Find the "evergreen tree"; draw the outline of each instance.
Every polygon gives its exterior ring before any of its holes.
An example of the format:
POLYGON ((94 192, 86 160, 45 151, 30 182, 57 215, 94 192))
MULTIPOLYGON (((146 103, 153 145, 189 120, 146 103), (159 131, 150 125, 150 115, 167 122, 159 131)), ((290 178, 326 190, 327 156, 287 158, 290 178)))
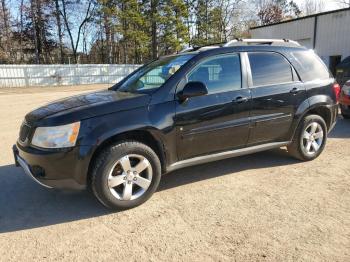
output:
POLYGON ((270 23, 292 18, 300 15, 300 9, 293 0, 262 0, 256 1, 234 0, 53 0, 1 0, 0 13, 0 61, 4 63, 62 63, 66 62, 81 63, 133 63, 142 64, 160 56, 178 52, 188 45, 198 46, 227 41, 235 37, 249 36, 247 28, 251 25, 270 23), (259 8, 245 8, 249 5, 259 8), (14 12, 13 7, 19 8, 14 12))
POLYGON ((160 39, 160 44, 161 50, 163 54, 169 54, 174 53, 180 51, 185 43, 188 43, 188 29, 185 24, 185 20, 187 19, 188 15, 186 6, 182 0, 164 0, 162 4, 161 13, 162 14, 159 19, 160 39))

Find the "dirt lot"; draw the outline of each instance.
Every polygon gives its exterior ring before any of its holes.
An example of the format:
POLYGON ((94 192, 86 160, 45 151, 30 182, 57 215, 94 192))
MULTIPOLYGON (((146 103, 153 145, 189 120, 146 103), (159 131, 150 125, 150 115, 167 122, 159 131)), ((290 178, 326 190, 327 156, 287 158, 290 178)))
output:
POLYGON ((97 87, 89 86, 76 88, 16 89, 0 90, 0 242, 0 261, 62 260, 67 261, 105 261, 114 259, 118 261, 319 261, 350 261, 350 122, 340 119, 328 142, 326 149, 322 156, 313 162, 301 163, 290 158, 284 150, 276 150, 185 169, 163 176, 160 188, 150 201, 135 209, 117 213, 108 213, 89 193, 65 193, 45 189, 32 182, 21 169, 14 166, 11 148, 17 137, 19 126, 26 112, 46 102, 97 87))

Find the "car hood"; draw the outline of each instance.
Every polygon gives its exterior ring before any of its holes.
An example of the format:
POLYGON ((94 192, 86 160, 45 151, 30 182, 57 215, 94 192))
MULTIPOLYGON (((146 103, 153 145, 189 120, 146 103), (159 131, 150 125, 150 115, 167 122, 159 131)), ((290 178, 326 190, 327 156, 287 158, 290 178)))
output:
POLYGON ((32 123, 47 118, 57 117, 70 118, 75 118, 76 120, 80 120, 96 116, 139 107, 147 105, 150 99, 150 96, 146 94, 139 94, 109 90, 104 90, 102 91, 94 92, 70 97, 58 100, 36 109, 25 116, 25 118, 27 123, 32 123))

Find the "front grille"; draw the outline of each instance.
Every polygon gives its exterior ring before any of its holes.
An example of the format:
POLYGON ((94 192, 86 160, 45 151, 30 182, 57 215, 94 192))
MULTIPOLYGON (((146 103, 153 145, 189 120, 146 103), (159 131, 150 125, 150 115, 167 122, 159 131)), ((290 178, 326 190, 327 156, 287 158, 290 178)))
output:
POLYGON ((19 141, 24 143, 27 139, 29 135, 30 131, 30 126, 28 126, 25 122, 23 123, 22 124, 20 130, 19 137, 19 141))

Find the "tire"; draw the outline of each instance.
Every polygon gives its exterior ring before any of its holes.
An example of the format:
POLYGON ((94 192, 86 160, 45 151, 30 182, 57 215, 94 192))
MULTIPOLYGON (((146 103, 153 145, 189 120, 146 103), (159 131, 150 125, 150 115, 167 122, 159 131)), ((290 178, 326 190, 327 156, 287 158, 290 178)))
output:
POLYGON ((288 151, 290 155, 297 159, 304 161, 310 161, 316 159, 322 152, 326 144, 328 131, 327 126, 323 118, 318 115, 308 115, 302 119, 297 129, 291 144, 287 146, 288 151))
POLYGON ((157 189, 161 178, 161 166, 160 161, 157 155, 151 148, 144 144, 134 141, 123 141, 107 147, 99 154, 94 163, 91 174, 91 189, 98 200, 105 206, 113 210, 121 210, 133 208, 147 201, 157 189))

